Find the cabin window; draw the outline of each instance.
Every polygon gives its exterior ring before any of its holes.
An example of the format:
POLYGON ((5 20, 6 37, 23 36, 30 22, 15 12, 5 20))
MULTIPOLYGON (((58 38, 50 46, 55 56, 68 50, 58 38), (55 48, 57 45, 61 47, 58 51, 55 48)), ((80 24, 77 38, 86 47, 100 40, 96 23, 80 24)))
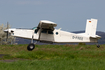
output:
POLYGON ((40 32, 43 33, 47 33, 47 30, 44 30, 44 29, 40 32))
POLYGON ((58 35, 58 32, 56 32, 56 35, 58 35))
POLYGON ((53 31, 48 31, 48 34, 53 34, 53 31))

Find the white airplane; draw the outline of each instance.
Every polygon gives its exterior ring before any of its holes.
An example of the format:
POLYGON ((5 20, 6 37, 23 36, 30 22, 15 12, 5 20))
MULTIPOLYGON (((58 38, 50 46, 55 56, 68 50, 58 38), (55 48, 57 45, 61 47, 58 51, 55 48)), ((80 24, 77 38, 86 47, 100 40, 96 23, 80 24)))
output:
MULTIPOLYGON (((72 42, 76 43, 80 43, 80 42, 84 43, 93 42, 97 43, 99 41, 97 40, 101 38, 101 37, 97 35, 96 34, 97 23, 97 19, 88 19, 87 21, 85 33, 79 33, 77 34, 65 31, 63 31, 59 29, 57 29, 53 28, 57 26, 57 25, 56 23, 46 20, 42 20, 40 21, 38 26, 33 28, 34 29, 20 29, 12 28, 5 30, 4 31, 4 32, 8 32, 9 33, 13 36, 18 37, 29 39, 31 39, 31 42, 27 47, 28 50, 31 51, 35 48, 35 43, 33 43, 33 39, 34 40, 42 42, 58 43, 74 43, 72 42)), ((98 49, 100 46, 101 45, 97 45, 98 49)))

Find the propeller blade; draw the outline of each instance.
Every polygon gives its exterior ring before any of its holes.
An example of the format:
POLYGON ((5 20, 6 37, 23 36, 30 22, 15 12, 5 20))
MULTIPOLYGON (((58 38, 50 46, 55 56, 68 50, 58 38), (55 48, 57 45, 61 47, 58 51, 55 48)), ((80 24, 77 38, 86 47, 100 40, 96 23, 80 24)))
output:
MULTIPOLYGON (((6 38, 6 42, 8 40, 8 36, 9 34, 8 29, 7 31, 6 34, 7 32, 6 38)), ((7 29, 9 28, 8 25, 8 21, 7 24, 7 29)))

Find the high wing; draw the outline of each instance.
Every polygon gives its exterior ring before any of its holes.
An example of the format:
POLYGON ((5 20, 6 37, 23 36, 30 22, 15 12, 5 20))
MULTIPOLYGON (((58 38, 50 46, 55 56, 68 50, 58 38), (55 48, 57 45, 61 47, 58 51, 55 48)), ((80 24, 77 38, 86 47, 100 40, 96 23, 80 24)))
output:
MULTIPOLYGON (((48 35, 44 34, 40 33, 44 30, 44 31, 48 30, 46 31, 54 31, 54 27, 58 26, 57 25, 56 23, 46 20, 41 20, 39 23, 38 27, 37 27, 39 31, 39 38, 38 39, 39 41, 43 39, 44 41, 43 37, 45 37, 48 35)), ((51 36, 52 38, 54 37, 52 36, 51 36)))
POLYGON ((39 29, 43 29, 52 30, 53 32, 54 28, 54 27, 58 26, 57 25, 56 23, 46 20, 41 20, 39 23, 38 27, 39 29))

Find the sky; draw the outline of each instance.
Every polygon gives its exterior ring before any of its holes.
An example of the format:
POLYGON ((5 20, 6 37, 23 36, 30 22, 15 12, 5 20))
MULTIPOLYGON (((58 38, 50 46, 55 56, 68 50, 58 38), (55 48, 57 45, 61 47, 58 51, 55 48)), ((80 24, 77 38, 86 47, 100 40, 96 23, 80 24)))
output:
POLYGON ((41 19, 42 20, 48 20, 56 23, 57 25, 56 29, 62 28, 62 30, 67 31, 73 32, 74 31, 78 31, 85 30, 86 26, 86 20, 91 18, 98 19, 97 31, 101 31, 105 32, 105 0, 0 0, 0 24, 6 24, 8 21, 12 29, 13 28, 30 28, 37 27, 37 26, 41 19))

